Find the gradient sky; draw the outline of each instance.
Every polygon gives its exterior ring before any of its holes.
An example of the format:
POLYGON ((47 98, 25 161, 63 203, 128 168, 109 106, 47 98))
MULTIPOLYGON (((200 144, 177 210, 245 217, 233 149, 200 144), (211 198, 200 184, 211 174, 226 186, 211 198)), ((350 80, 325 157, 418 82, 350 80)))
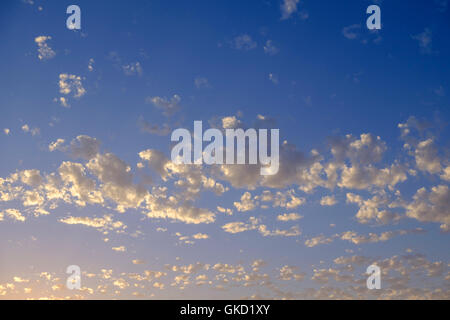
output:
POLYGON ((450 1, 313 1, 309 0, 213 1, 56 1, 20 0, 0 2, 0 107, 0 150, 0 298, 177 299, 189 298, 368 299, 450 299, 450 163, 449 159, 450 1), (279 174, 265 178, 259 175, 259 166, 175 166, 170 160, 170 133, 178 127, 193 129, 193 120, 202 120, 205 128, 280 128, 281 149, 279 174), (382 290, 367 290, 365 268, 376 263, 382 270, 382 290), (382 30, 371 31, 366 28, 366 8, 373 3, 381 7, 382 30), (81 290, 66 289, 66 267, 77 264, 82 270, 81 290), (81 7, 81 30, 66 29, 66 8, 73 3, 81 7))

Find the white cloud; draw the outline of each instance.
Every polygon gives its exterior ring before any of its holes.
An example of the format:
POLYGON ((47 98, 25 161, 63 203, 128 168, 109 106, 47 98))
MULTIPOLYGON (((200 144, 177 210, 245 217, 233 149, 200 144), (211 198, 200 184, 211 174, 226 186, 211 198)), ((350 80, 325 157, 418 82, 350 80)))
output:
POLYGON ((52 38, 49 36, 39 36, 35 38, 35 42, 37 43, 38 47, 38 58, 41 60, 48 60, 53 58, 56 54, 49 46, 46 42, 52 38))
POLYGON ((297 8, 299 1, 300 0, 283 0, 283 2, 281 5, 281 9, 282 15, 281 19, 284 20, 290 18, 293 13, 297 12, 298 8, 297 8))
POLYGON ((290 221, 295 221, 300 220, 303 216, 300 215, 296 213, 287 213, 285 214, 279 215, 277 216, 277 220, 285 222, 290 221))
POLYGON ((181 102, 181 98, 178 94, 174 94, 172 98, 169 101, 167 98, 161 97, 155 96, 157 97, 147 97, 146 100, 147 103, 151 103, 158 108, 162 110, 164 115, 169 116, 170 116, 179 111, 180 107, 179 103, 181 102))

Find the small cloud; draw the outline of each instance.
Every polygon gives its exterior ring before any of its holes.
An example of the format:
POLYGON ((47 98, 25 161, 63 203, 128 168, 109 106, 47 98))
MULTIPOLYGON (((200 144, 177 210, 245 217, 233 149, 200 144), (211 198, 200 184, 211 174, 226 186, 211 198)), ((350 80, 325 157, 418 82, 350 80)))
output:
POLYGON ((163 123, 162 125, 155 123, 157 124, 152 124, 147 121, 142 117, 140 117, 138 121, 138 124, 142 132, 144 132, 161 136, 165 136, 169 134, 171 132, 171 128, 170 127, 167 123, 163 123))
POLYGON ((275 46, 273 44, 272 40, 267 40, 265 45, 264 46, 264 52, 267 54, 272 56, 277 54, 279 51, 279 49, 275 46))
POLYGON ((194 79, 194 83, 195 85, 198 89, 203 88, 209 88, 211 87, 209 82, 207 78, 203 77, 197 77, 194 79))
POLYGON ((269 74, 269 79, 273 84, 277 85, 279 83, 278 76, 272 73, 269 74))
POLYGON ((112 247, 112 251, 113 250, 117 252, 125 252, 126 250, 127 249, 123 246, 118 246, 120 247, 112 247))
POLYGON ((145 262, 145 261, 138 259, 134 259, 136 260, 132 260, 132 263, 136 265, 144 264, 145 262))
POLYGON ((56 54, 49 46, 46 42, 52 38, 49 36, 39 36, 35 38, 35 42, 37 43, 38 47, 38 58, 41 60, 48 60, 53 58, 56 54))
POLYGON ((93 67, 95 62, 93 58, 90 58, 88 64, 88 69, 91 73, 94 69, 94 67, 93 67))
POLYGON ((122 66, 122 69, 125 74, 125 75, 130 76, 137 75, 141 76, 143 74, 143 70, 141 64, 138 62, 132 62, 132 63, 122 66))
POLYGON ((297 6, 299 2, 299 0, 284 0, 282 4, 281 5, 281 11, 282 15, 281 20, 285 20, 290 18, 293 13, 297 12, 298 9, 297 6))
POLYGON ((251 39, 253 38, 247 34, 243 34, 243 35, 238 36, 234 39, 233 46, 235 49, 247 51, 251 50, 257 47, 257 43, 251 39))
POLYGON ((428 28, 424 28, 426 29, 422 32, 418 34, 414 35, 411 36, 411 38, 417 41, 419 45, 421 53, 424 54, 432 54, 432 47, 431 49, 432 43, 432 33, 430 29, 428 28))
POLYGON ((279 215, 277 216, 277 220, 285 222, 291 221, 295 221, 299 220, 304 217, 296 213, 287 213, 285 214, 279 215))
POLYGON ((23 125, 21 129, 26 133, 31 133, 32 136, 39 135, 40 133, 40 129, 36 127, 34 128, 30 128, 28 124, 24 124, 26 125, 23 125))
POLYGON ((3 131, 5 135, 10 135, 10 131, 11 132, 9 128, 4 128, 3 131))
POLYGON ((170 100, 164 97, 147 97, 146 100, 147 103, 151 103, 156 107, 162 110, 164 115, 169 116, 170 116, 177 112, 180 108, 179 104, 181 100, 180 96, 176 94, 174 94, 172 98, 170 100))
POLYGON ((360 24, 354 24, 343 28, 342 33, 346 39, 353 40, 358 38, 359 36, 358 30, 362 27, 361 26, 360 24))

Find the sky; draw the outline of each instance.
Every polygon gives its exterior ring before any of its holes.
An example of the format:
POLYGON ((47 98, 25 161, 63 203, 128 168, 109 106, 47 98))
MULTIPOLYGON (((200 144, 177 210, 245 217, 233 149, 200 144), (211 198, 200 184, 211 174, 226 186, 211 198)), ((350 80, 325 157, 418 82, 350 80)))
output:
POLYGON ((0 299, 450 299, 450 151, 448 122, 450 118, 450 1, 444 0, 399 2, 378 0, 324 1, 301 0, 197 1, 69 1, 7 0, 0 3, 0 109, 0 299), (179 127, 192 131, 195 120, 203 122, 204 129, 268 128, 280 130, 280 169, 274 176, 261 176, 260 165, 184 165, 171 162, 171 133, 179 127), (375 4, 381 8, 381 30, 368 30, 366 7, 375 4), (66 8, 74 3, 81 8, 81 29, 68 29, 66 8), (381 290, 368 290, 366 269, 373 264, 381 270, 381 290), (67 288, 68 266, 79 266, 81 288, 67 288))

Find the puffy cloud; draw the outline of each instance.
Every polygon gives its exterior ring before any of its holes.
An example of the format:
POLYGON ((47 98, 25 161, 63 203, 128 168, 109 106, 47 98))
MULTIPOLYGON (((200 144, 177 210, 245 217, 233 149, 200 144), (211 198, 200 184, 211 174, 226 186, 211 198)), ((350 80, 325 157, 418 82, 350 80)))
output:
POLYGON ((293 279, 297 281, 299 281, 303 280, 306 274, 304 273, 297 273, 295 272, 299 269, 296 267, 285 265, 280 270, 280 279, 285 281, 289 281, 293 279))
POLYGON ((49 36, 39 36, 35 38, 35 41, 38 46, 38 58, 41 60, 48 60, 53 58, 56 54, 50 47, 46 42, 52 38, 49 36))
POLYGON ((82 77, 70 74, 60 74, 59 77, 59 83, 60 93, 66 95, 68 95, 72 93, 75 98, 79 98, 83 96, 86 92, 82 85, 81 78, 82 77))
POLYGON ((30 128, 28 124, 24 124, 21 129, 26 133, 31 133, 32 136, 35 136, 40 134, 40 129, 36 127, 34 128, 30 128))
MULTIPOLYGON (((71 141, 69 150, 72 156, 76 158, 81 158, 87 160, 89 160, 95 157, 99 151, 100 142, 95 138, 85 135, 80 135, 71 141)), ((57 142, 60 140, 59 138, 57 142)))
POLYGON ((221 124, 223 129, 233 129, 241 127, 242 124, 240 120, 235 117, 237 116, 226 116, 228 117, 223 117, 221 120, 221 124))
POLYGON ((60 138, 59 138, 55 141, 50 143, 48 147, 50 152, 52 152, 56 150, 64 151, 65 150, 63 146, 63 145, 65 142, 65 140, 60 138))
POLYGON ((406 214, 408 217, 416 219, 423 222, 436 222, 448 225, 450 224, 450 192, 447 185, 437 185, 439 186, 432 187, 429 193, 426 188, 420 188, 413 197, 413 201, 406 205, 406 214))
POLYGON ((180 106, 181 98, 178 94, 174 94, 172 98, 170 100, 166 98, 162 97, 154 96, 156 97, 147 97, 146 100, 147 103, 151 103, 157 108, 162 110, 163 114, 167 116, 171 116, 180 110, 180 106))
POLYGON ((448 166, 442 171, 444 172, 440 175, 441 179, 445 180, 446 181, 450 181, 450 166, 448 166))
POLYGON ((211 223, 215 221, 215 213, 211 212, 210 210, 196 207, 189 201, 181 201, 175 197, 163 198, 158 198, 147 194, 146 200, 145 215, 150 218, 158 218, 178 220, 190 224, 211 223))
POLYGON ((241 197, 241 202, 234 202, 234 205, 238 211, 243 212, 254 210, 257 206, 257 205, 252 198, 251 194, 249 192, 245 192, 241 197))
POLYGON ((2 217, 7 216, 12 219, 17 221, 24 222, 26 219, 19 210, 15 209, 7 209, 0 213, 0 222, 2 219, 2 217))
POLYGON ((417 167, 421 170, 426 171, 432 174, 440 173, 441 169, 440 158, 437 155, 437 150, 432 139, 428 139, 423 141, 419 142, 415 151, 415 158, 417 167))
MULTIPOLYGON (((59 92, 64 95, 72 94, 73 98, 80 98, 86 94, 86 91, 82 84, 82 80, 80 76, 69 74, 59 74, 59 92)), ((54 100, 59 102, 63 107, 69 108, 70 106, 69 102, 67 97, 62 96, 54 100)))
POLYGON ((43 179, 41 175, 40 176, 40 171, 35 169, 31 169, 33 170, 24 170, 18 173, 22 182, 30 186, 36 187, 40 185, 43 181, 43 179))
POLYGON ((385 224, 399 219, 401 215, 385 210, 378 209, 383 206, 388 206, 389 204, 387 199, 383 197, 377 195, 371 198, 372 199, 363 200, 361 196, 351 193, 347 193, 347 203, 355 203, 359 205, 359 209, 356 215, 356 217, 360 223, 369 223, 372 219, 380 223, 385 224))
MULTIPOLYGON (((58 170, 62 183, 67 187, 70 194, 77 199, 77 204, 84 207, 86 203, 103 203, 102 193, 97 190, 95 181, 87 177, 86 170, 82 164, 71 162, 63 162, 60 166, 58 170)), ((58 190, 57 182, 58 183, 57 178, 52 178, 48 188, 52 189, 53 185, 58 190)))
POLYGON ((112 199, 117 205, 117 210, 122 211, 127 208, 136 208, 140 206, 148 192, 143 185, 137 185, 133 183, 133 176, 131 172, 131 169, 127 164, 112 153, 107 153, 105 154, 98 154, 88 162, 86 166, 102 183, 101 189, 103 196, 112 199))
POLYGON ((301 219, 302 217, 302 216, 296 213, 287 213, 285 214, 279 215, 277 216, 277 220, 285 222, 290 221, 296 221, 301 219))
POLYGON ((321 198, 320 204, 323 206, 332 206, 336 204, 337 202, 334 196, 325 196, 321 198))
POLYGON ((373 186, 383 188, 387 186, 393 187, 399 183, 403 182, 407 179, 406 168, 399 164, 392 164, 391 167, 380 169, 370 166, 365 167, 357 166, 348 167, 344 166, 342 173, 341 180, 338 184, 339 187, 353 189, 368 189, 373 186))
POLYGON ((139 153, 140 158, 148 162, 150 168, 157 172, 165 182, 171 179, 177 179, 174 184, 177 188, 182 188, 185 192, 184 196, 189 199, 198 194, 203 189, 210 190, 219 195, 220 195, 228 190, 220 183, 214 179, 205 175, 203 172, 204 168, 200 165, 175 164, 162 153, 156 150, 148 149, 139 153))

